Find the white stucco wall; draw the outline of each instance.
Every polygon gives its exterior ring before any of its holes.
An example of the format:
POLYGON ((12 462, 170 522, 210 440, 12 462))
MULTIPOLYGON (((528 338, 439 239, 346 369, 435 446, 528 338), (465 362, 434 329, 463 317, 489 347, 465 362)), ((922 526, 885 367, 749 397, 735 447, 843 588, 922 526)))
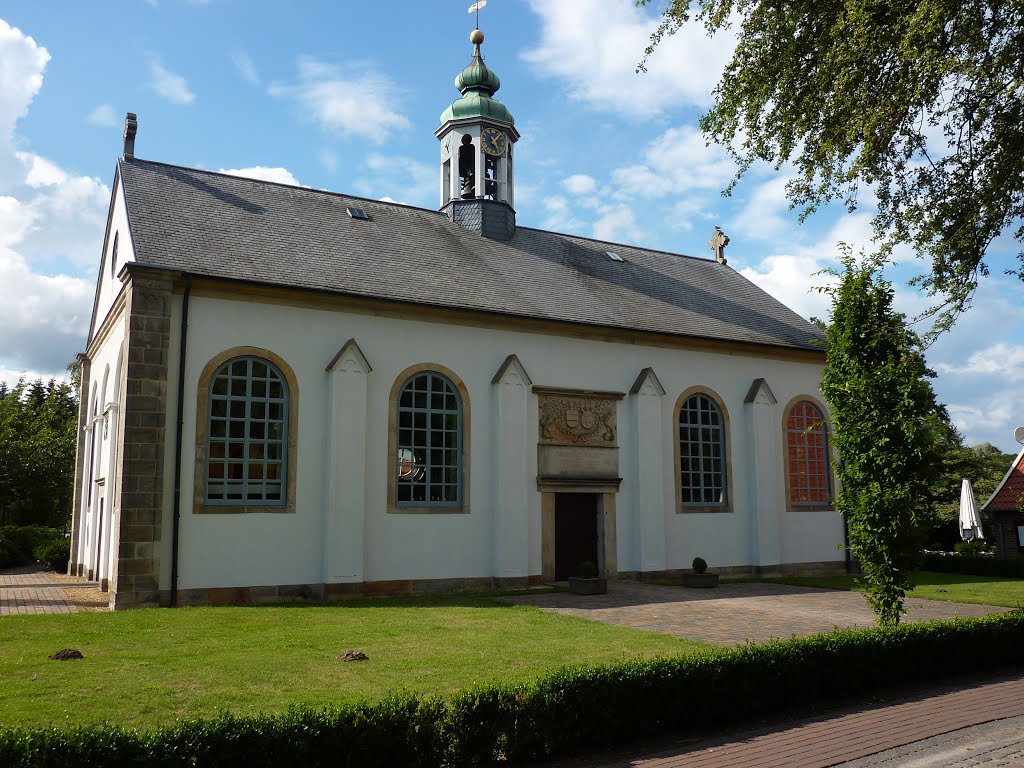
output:
MULTIPOLYGON (((766 378, 777 400, 768 416, 777 426, 776 454, 763 459, 777 464, 780 480, 775 498, 782 563, 841 560, 842 522, 835 512, 787 512, 784 507, 782 408, 797 394, 818 397, 819 365, 572 338, 207 297, 196 293, 191 297, 185 383, 179 588, 500 576, 509 556, 496 541, 494 479, 499 441, 494 374, 507 356, 514 352, 536 386, 627 392, 643 368, 652 366, 666 393, 661 399, 660 465, 661 493, 639 497, 660 499, 664 508, 652 516, 664 520, 665 568, 687 568, 698 553, 714 567, 752 565, 751 463, 753 459, 744 400, 753 379, 766 378), (298 445, 295 513, 192 514, 197 381, 207 361, 227 349, 244 346, 265 347, 283 358, 293 370, 299 385, 298 445), (470 472, 469 514, 396 514, 387 512, 389 395, 397 376, 411 365, 436 363, 454 372, 469 391, 472 429, 465 443, 470 472), (713 390, 728 408, 733 511, 728 513, 676 513, 674 407, 680 392, 697 385, 713 390), (330 435, 331 374, 324 369, 347 339, 354 338, 373 370, 365 375, 365 435, 353 435, 348 450, 365 450, 364 519, 344 523, 328 535, 325 515, 342 507, 329 497, 328 458, 339 450, 330 435), (331 562, 324 535, 337 536, 349 529, 362 541, 352 543, 353 567, 331 562)), ((642 570, 635 518, 638 487, 637 468, 650 461, 651 437, 636 435, 633 394, 618 403, 618 438, 622 483, 616 500, 618 570, 642 570)), ((530 393, 526 408, 525 506, 528 572, 541 573, 541 496, 536 486, 537 396, 530 393)), ((175 304, 169 381, 168 454, 172 457, 178 299, 175 304)), ((169 586, 171 496, 168 492, 161 561, 162 587, 169 586)))
POLYGON ((125 264, 130 261, 135 261, 134 249, 128 224, 126 207, 119 175, 113 189, 109 229, 103 245, 103 250, 98 272, 98 291, 96 296, 95 313, 93 332, 98 332, 123 286, 117 275, 125 264), (115 237, 117 241, 117 254, 115 259, 114 252, 115 237))

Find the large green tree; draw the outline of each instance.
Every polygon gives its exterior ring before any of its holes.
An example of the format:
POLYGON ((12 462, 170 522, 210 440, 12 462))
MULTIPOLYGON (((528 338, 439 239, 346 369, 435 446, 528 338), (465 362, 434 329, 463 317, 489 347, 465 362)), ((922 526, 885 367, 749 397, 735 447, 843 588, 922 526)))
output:
POLYGON ((21 379, 13 388, 0 387, 0 524, 33 524, 56 527, 65 527, 70 516, 73 492, 78 410, 78 399, 74 385, 52 380, 45 384, 40 380, 28 383, 21 379))
POLYGON ((938 459, 938 444, 934 421, 937 406, 917 336, 906 325, 904 316, 892 310, 893 288, 881 275, 880 261, 868 258, 859 264, 847 248, 842 255, 838 284, 826 289, 832 296, 832 314, 827 333, 829 347, 821 389, 831 408, 834 442, 839 458, 835 469, 840 482, 836 505, 848 523, 850 546, 864 571, 868 597, 882 625, 891 626, 899 623, 910 574, 918 559, 922 545, 921 512, 927 507, 930 469, 938 459))
POLYGON ((996 236, 1013 228, 1016 239, 1024 242, 1024 55, 1024 3, 975 0, 927 0, 911 3, 888 0, 792 0, 780 3, 751 0, 670 0, 640 69, 663 38, 689 23, 703 23, 710 35, 737 29, 738 45, 714 93, 715 103, 700 123, 708 138, 729 148, 739 165, 738 179, 754 162, 794 165, 797 174, 787 187, 791 202, 806 214, 828 201, 843 200, 852 210, 867 192, 878 199, 874 224, 883 256, 902 243, 932 262, 918 281, 937 301, 941 329, 968 305, 980 275, 987 275, 986 250, 996 236))

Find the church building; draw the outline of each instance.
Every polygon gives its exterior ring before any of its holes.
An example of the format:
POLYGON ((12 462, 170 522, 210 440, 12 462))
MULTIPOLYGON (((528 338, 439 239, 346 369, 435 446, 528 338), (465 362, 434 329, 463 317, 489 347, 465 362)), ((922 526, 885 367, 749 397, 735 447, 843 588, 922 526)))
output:
POLYGON ((510 111, 495 96, 500 80, 481 55, 482 33, 474 29, 472 61, 454 81, 461 95, 440 116, 440 209, 431 210, 165 164, 135 157, 136 115, 126 117, 123 157, 117 162, 83 368, 71 569, 109 590, 111 607, 254 603, 521 587, 562 581, 590 560, 608 578, 653 580, 681 575, 699 555, 721 574, 839 570, 843 565, 844 523, 832 504, 828 410, 818 390, 825 357, 822 332, 732 269, 723 254, 729 239, 716 228, 707 259, 529 228, 517 222, 514 197, 517 131, 510 111))

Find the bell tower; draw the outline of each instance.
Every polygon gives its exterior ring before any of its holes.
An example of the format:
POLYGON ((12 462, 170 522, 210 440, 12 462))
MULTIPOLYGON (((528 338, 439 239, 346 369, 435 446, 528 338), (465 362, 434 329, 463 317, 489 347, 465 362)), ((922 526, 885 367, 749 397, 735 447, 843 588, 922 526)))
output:
POLYGON ((471 63, 455 78, 455 87, 463 94, 440 115, 441 127, 434 133, 441 142, 440 206, 452 221, 492 239, 509 240, 515 233, 513 146, 519 137, 511 112, 493 96, 500 87, 499 77, 485 65, 481 51, 484 35, 481 30, 475 28, 469 38, 474 47, 471 63))

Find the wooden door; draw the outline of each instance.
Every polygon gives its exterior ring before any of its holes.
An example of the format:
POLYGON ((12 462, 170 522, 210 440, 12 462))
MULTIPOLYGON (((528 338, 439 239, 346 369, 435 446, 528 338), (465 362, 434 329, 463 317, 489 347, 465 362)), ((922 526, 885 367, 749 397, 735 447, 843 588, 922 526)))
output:
POLYGON ((580 563, 590 561, 599 566, 599 540, 598 495, 585 493, 556 493, 555 498, 555 581, 561 581, 579 574, 580 563))

